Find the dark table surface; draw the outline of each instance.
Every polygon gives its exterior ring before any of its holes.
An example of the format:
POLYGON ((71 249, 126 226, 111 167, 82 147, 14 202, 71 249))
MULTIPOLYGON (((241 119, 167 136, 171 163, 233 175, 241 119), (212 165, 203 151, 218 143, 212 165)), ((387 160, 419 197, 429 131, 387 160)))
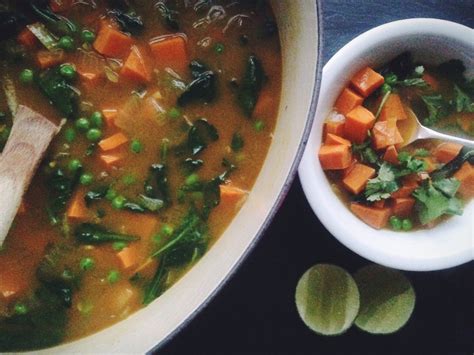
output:
MULTIPOLYGON (((211 303, 194 318, 187 326, 160 350, 159 354, 260 354, 264 353, 299 354, 474 354, 474 314, 473 263, 444 271, 424 273, 406 273, 413 283, 417 296, 417 302, 414 313, 408 324, 397 333, 385 336, 368 335, 353 327, 344 335, 336 337, 322 337, 308 330, 299 318, 294 303, 294 293, 297 281, 308 268, 316 263, 327 262, 339 265, 352 272, 369 262, 350 251, 329 234, 314 215, 304 196, 300 183, 296 179, 286 200, 270 227, 241 267, 211 303)), ((323 26, 323 59, 324 63, 343 45, 359 34, 375 26, 398 19, 417 17, 432 17, 450 20, 474 27, 474 0, 377 1, 357 0, 322 0, 323 26)))

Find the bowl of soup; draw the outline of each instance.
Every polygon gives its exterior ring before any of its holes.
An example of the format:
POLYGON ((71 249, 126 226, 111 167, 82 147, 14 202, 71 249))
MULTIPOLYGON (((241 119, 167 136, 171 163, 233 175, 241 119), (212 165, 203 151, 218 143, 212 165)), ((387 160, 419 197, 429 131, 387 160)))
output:
POLYGON ((4 86, 0 96, 0 150, 7 142, 18 105, 27 106, 62 125, 26 193, 15 220, 0 250, 0 351, 89 352, 147 352, 178 331, 220 289, 268 225, 289 188, 310 129, 318 92, 319 26, 317 2, 269 1, 54 1, 2 2, 0 23, 2 52, 0 74, 4 86))
POLYGON ((390 23, 373 29, 356 38, 337 53, 324 68, 321 95, 312 134, 300 168, 300 175, 306 195, 315 213, 332 234, 353 251, 375 262, 398 269, 423 271, 452 267, 472 260, 473 180, 473 102, 472 81, 474 66, 473 60, 472 29, 446 21, 430 19, 409 19, 390 23), (415 129, 416 116, 424 126, 466 139, 472 143, 465 146, 433 139, 419 140, 407 145, 415 129))

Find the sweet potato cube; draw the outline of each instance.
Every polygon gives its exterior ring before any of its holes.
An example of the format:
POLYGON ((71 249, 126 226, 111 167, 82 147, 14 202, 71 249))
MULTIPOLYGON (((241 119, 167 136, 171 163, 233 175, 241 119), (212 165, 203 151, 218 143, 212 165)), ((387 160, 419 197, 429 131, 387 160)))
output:
POLYGON ((398 129, 397 124, 395 120, 390 120, 388 121, 380 121, 375 124, 372 131, 373 141, 374 148, 378 150, 380 149, 384 149, 390 146, 399 144, 403 142, 403 138, 400 133, 398 129))
POLYGON ((351 111, 358 106, 363 104, 364 98, 353 91, 349 88, 345 88, 340 95, 337 100, 335 104, 336 111, 344 115, 345 115, 351 111))
POLYGON ((342 121, 326 121, 324 125, 323 132, 324 132, 323 136, 326 137, 328 133, 329 134, 334 134, 338 136, 343 137, 344 133, 345 120, 340 120, 342 121))
POLYGON ((137 46, 132 46, 132 49, 123 66, 120 73, 122 77, 126 78, 130 80, 143 83, 150 82, 152 78, 151 72, 151 68, 149 60, 144 53, 144 51, 139 49, 137 46))
POLYGON ((36 46, 39 42, 35 35, 26 27, 20 33, 17 38, 17 41, 22 45, 28 49, 32 49, 36 47, 36 46))
POLYGON ((350 165, 352 160, 352 156, 351 151, 349 146, 340 144, 341 145, 329 145, 323 144, 319 151, 319 158, 321 165, 324 170, 339 170, 348 168, 350 165))
POLYGON ((137 244, 132 243, 118 253, 117 252, 117 257, 119 258, 121 265, 124 270, 127 270, 135 266, 137 266, 140 261, 140 253, 137 244))
POLYGON ((106 169, 111 169, 111 168, 116 166, 121 162, 123 158, 121 155, 117 154, 102 154, 101 156, 100 154, 100 159, 106 169))
POLYGON ((171 35, 161 36, 152 40, 149 45, 157 67, 161 69, 168 67, 178 71, 183 72, 186 70, 188 63, 188 57, 186 45, 186 38, 184 34, 179 34, 175 35, 171 35))
POLYGON ((407 197, 403 198, 397 198, 393 200, 392 211, 393 215, 394 215, 405 218, 410 216, 413 211, 414 206, 416 201, 413 197, 407 197))
POLYGON ((425 72, 422 77, 423 80, 430 86, 433 91, 439 91, 440 85, 439 81, 432 75, 430 73, 426 72, 425 72))
POLYGON ((341 137, 334 134, 329 133, 326 137, 325 142, 325 144, 330 145, 336 145, 340 144, 349 146, 350 147, 352 146, 351 142, 341 137))
POLYGON ((115 123, 114 122, 118 114, 118 111, 115 109, 103 109, 102 112, 104 118, 107 126, 108 128, 112 128, 115 127, 115 123))
POLYGON ((344 129, 344 137, 352 142, 358 143, 359 144, 364 142, 368 135, 368 131, 371 129, 375 122, 375 117, 372 112, 368 110, 362 106, 358 106, 347 114, 344 129))
POLYGON ((220 185, 220 206, 228 206, 239 207, 245 200, 248 195, 248 192, 237 187, 230 185, 220 185))
POLYGON ((400 163, 398 157, 398 152, 395 146, 394 145, 390 145, 386 150, 384 154, 383 159, 393 165, 397 165, 400 163))
POLYGON ((36 54, 36 62, 39 67, 39 68, 44 69, 52 67, 62 63, 65 59, 65 55, 63 50, 56 50, 52 51, 46 50, 39 50, 36 54))
POLYGON ((380 208, 372 207, 364 205, 357 203, 351 203, 350 208, 353 213, 364 222, 374 228, 379 229, 383 228, 387 225, 389 218, 391 214, 391 209, 386 207, 387 208, 380 208))
POLYGON ((122 58, 127 54, 131 47, 133 43, 133 39, 128 35, 116 29, 106 25, 101 27, 93 44, 94 49, 99 53, 105 56, 122 58))
POLYGON ((403 182, 401 187, 390 196, 395 199, 398 198, 404 198, 411 197, 412 193, 419 187, 419 182, 416 180, 415 175, 410 175, 403 179, 403 182))
POLYGON ((375 169, 360 163, 356 163, 348 175, 344 178, 342 182, 345 188, 352 193, 356 195, 360 193, 364 190, 368 180, 374 177, 376 172, 375 169))
POLYGON ((453 176, 460 181, 461 185, 458 191, 462 196, 466 198, 470 198, 474 197, 474 166, 469 163, 470 162, 465 162, 462 166, 460 170, 457 171, 453 176))
POLYGON ((436 147, 433 153, 433 155, 438 162, 445 164, 449 162, 458 156, 460 152, 463 147, 462 145, 454 143, 450 143, 444 142, 446 143, 442 143, 436 147))
POLYGON ((83 221, 87 220, 89 216, 89 211, 86 205, 84 197, 85 191, 82 189, 80 189, 75 192, 67 210, 66 215, 68 219, 76 222, 83 221))
POLYGON ((367 97, 384 83, 384 79, 382 75, 379 74, 369 67, 366 67, 358 72, 351 80, 353 86, 362 96, 367 97))
POLYGON ((408 117, 403 104, 398 94, 393 94, 393 93, 389 95, 387 100, 380 113, 379 119, 380 121, 395 120, 404 120, 408 118, 408 117))

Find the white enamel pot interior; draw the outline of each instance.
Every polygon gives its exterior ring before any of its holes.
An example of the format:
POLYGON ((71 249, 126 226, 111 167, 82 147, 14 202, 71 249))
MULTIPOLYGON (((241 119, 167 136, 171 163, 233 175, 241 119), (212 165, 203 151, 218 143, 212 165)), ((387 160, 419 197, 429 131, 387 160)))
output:
POLYGON ((44 354, 59 353, 144 353, 158 346, 175 333, 202 308, 225 282, 240 263, 269 223, 285 196, 293 179, 308 136, 314 114, 319 86, 319 26, 317 1, 274 0, 272 3, 280 30, 283 56, 283 86, 279 117, 271 146, 263 168, 247 201, 226 231, 202 259, 179 281, 152 304, 113 326, 86 338, 39 352, 44 354))

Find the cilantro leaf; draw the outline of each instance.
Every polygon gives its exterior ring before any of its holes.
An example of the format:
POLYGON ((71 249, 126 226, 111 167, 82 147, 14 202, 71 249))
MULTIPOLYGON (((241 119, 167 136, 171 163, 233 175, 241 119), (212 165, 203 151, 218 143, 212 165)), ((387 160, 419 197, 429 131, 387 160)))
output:
POLYGON ((399 152, 398 158, 401 164, 399 169, 395 172, 397 178, 416 173, 424 171, 427 169, 427 164, 424 160, 416 159, 416 156, 422 156, 426 153, 422 150, 417 150, 413 156, 406 152, 399 152))
POLYGON ((405 87, 413 87, 424 88, 428 87, 428 83, 423 79, 421 78, 409 78, 401 81, 397 81, 396 85, 402 86, 405 87))
POLYGON ((433 221, 446 214, 451 215, 462 215, 462 202, 451 194, 457 190, 455 181, 439 180, 436 185, 429 182, 424 183, 421 187, 414 191, 413 195, 417 201, 417 209, 419 214, 419 218, 422 225, 425 225, 433 221), (450 195, 446 196, 442 191, 447 191, 450 195), (436 188, 441 186, 441 189, 436 188))
POLYGON ((449 114, 449 105, 445 100, 442 95, 438 94, 439 95, 431 95, 421 96, 422 101, 424 102, 428 111, 429 116, 424 119, 424 123, 428 126, 431 126, 436 123, 441 119, 445 117, 449 114))
POLYGON ((454 85, 454 92, 455 96, 452 103, 455 109, 455 111, 459 113, 464 112, 470 113, 474 112, 474 103, 471 97, 470 97, 464 92, 456 85, 454 85))
POLYGON ((360 144, 353 144, 352 147, 352 151, 359 156, 359 160, 362 162, 369 163, 373 165, 375 165, 379 164, 379 159, 375 151, 370 146, 372 141, 368 140, 360 144))
POLYGON ((368 201, 372 202, 390 198, 391 194, 399 189, 399 187, 395 179, 396 175, 393 167, 387 163, 383 163, 380 168, 378 172, 378 176, 368 181, 365 191, 365 196, 368 201))
POLYGON ((455 178, 452 178, 448 179, 444 179, 436 181, 433 182, 433 186, 434 186, 448 197, 454 197, 460 186, 461 185, 460 181, 455 178))

